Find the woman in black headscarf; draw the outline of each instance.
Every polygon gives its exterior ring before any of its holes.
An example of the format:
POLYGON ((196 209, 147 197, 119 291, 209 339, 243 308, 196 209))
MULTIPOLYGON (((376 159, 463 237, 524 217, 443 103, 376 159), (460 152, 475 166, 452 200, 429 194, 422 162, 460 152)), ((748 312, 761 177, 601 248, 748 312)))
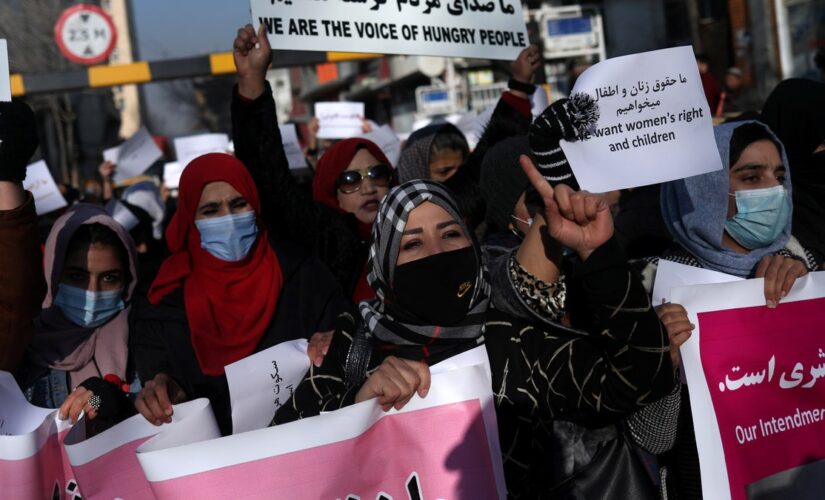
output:
POLYGON ((780 83, 767 99, 762 112, 762 119, 773 131, 784 145, 793 177, 793 233, 803 246, 813 253, 820 266, 825 260, 825 84, 805 79, 789 79, 780 83))
MULTIPOLYGON (((564 475, 551 440, 551 420, 613 422, 667 395, 675 385, 666 337, 642 285, 629 270, 623 255, 612 240, 612 220, 605 202, 595 194, 575 193, 565 185, 554 192, 534 170, 532 182, 541 184, 548 216, 547 236, 576 251, 582 262, 575 272, 574 287, 581 292, 574 307, 573 330, 555 323, 522 321, 496 307, 502 290, 490 284, 478 243, 461 216, 453 196, 437 182, 421 180, 407 182, 391 190, 382 203, 373 230, 368 279, 378 298, 361 303, 359 319, 341 315, 329 352, 320 368, 312 367, 292 399, 275 417, 278 424, 374 398, 385 409, 403 407, 415 393, 425 397, 429 383, 429 365, 484 344, 490 362, 500 435, 508 493, 511 497, 536 498, 548 493, 564 475)), ((617 497, 627 498, 622 485, 614 485, 617 497)))

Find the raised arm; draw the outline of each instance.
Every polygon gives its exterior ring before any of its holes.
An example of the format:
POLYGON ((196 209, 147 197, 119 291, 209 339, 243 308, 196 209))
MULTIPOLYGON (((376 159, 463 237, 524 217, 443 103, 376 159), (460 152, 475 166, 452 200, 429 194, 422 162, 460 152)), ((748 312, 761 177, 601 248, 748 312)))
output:
POLYGON ((275 103, 268 83, 265 78, 271 55, 271 49, 262 28, 256 35, 250 24, 239 30, 234 42, 234 58, 238 73, 238 84, 233 92, 231 109, 232 119, 232 133, 236 155, 249 170, 260 192, 264 215, 269 229, 274 234, 312 246, 315 232, 309 229, 314 227, 318 209, 307 193, 300 189, 290 171, 277 121, 275 103))

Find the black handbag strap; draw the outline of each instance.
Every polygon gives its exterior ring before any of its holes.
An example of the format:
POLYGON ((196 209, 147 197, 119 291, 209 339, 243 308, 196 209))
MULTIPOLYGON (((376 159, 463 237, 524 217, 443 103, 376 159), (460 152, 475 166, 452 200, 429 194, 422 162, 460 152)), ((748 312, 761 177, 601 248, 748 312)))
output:
POLYGON ((345 368, 345 383, 347 388, 360 386, 367 377, 367 372, 373 348, 372 344, 367 336, 367 327, 365 322, 362 320, 357 324, 347 356, 345 368))

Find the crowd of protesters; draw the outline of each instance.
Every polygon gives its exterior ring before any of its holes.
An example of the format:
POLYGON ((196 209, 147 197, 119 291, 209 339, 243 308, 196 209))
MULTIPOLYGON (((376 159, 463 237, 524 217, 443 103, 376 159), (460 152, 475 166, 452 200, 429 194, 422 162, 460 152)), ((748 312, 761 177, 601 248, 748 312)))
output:
POLYGON ((681 304, 651 304, 651 287, 661 259, 747 278, 765 277, 765 307, 777 308, 799 277, 822 268, 825 245, 825 83, 793 78, 780 83, 763 104, 742 88, 742 72, 732 67, 721 85, 702 76, 713 114, 745 113, 755 118, 716 125, 715 139, 724 170, 644 188, 601 194, 581 191, 558 141, 577 140, 598 116, 597 103, 582 94, 555 101, 534 120, 530 109, 533 75, 541 61, 536 47, 526 48, 512 65, 511 88, 502 94, 477 145, 472 149, 460 130, 446 122, 428 126, 409 135, 396 166, 371 140, 356 138, 307 145, 313 176, 309 186, 294 177, 285 154, 266 72, 271 56, 267 40, 247 25, 233 41, 238 83, 230 97, 235 154, 212 153, 196 158, 183 171, 176 199, 148 180, 117 189, 109 180, 118 165, 104 162, 101 198, 72 204, 56 216, 37 218, 32 194, 21 186, 38 143, 33 114, 23 102, 0 103, 0 291, 0 369, 12 372, 30 403, 58 409, 61 418, 76 421, 83 411, 90 426, 101 430, 138 413, 157 426, 171 421, 176 403, 208 397, 222 433, 231 434, 232 420, 225 366, 284 341, 309 339, 310 371, 271 423, 277 425, 374 398, 384 409, 401 408, 415 395, 427 397, 431 365, 483 344, 489 358, 508 495, 513 498, 701 498, 697 450, 686 386, 680 383, 680 347, 695 330, 681 304), (604 463, 607 446, 627 460, 604 463), (126 210, 132 223, 117 214, 126 210))

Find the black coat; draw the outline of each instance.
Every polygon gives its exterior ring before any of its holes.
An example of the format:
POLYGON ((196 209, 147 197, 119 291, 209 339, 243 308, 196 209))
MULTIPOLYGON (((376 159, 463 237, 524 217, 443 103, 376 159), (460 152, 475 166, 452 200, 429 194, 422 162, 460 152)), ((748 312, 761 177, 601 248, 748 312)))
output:
MULTIPOLYGON (((201 371, 191 341, 182 287, 163 298, 158 306, 150 305, 145 298, 135 300, 130 317, 130 348, 140 380, 145 383, 161 372, 175 379, 186 393, 188 400, 205 396, 209 399, 223 434, 231 433, 231 412, 228 386, 225 376, 208 376, 201 371)), ((351 308, 335 279, 317 258, 307 256, 291 243, 272 244, 283 272, 284 282, 272 321, 254 352, 258 352, 285 341, 310 337, 316 332, 334 329, 334 319, 351 308)))
POLYGON ((260 194, 263 215, 270 233, 278 237, 303 244, 309 252, 316 254, 337 279, 347 297, 352 297, 367 260, 369 246, 358 233, 357 222, 353 214, 346 214, 314 201, 308 191, 300 186, 290 171, 277 121, 275 104, 268 82, 264 93, 253 101, 242 100, 235 87, 232 99, 232 135, 236 157, 246 166, 254 180, 260 194))

